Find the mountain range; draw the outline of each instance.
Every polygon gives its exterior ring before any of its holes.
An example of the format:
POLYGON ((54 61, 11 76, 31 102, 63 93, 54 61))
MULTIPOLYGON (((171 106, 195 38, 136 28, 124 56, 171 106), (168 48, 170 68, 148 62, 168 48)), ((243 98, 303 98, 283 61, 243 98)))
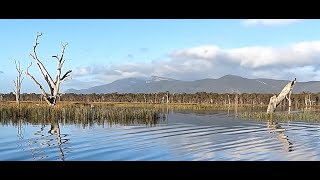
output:
MULTIPOLYGON (((92 88, 76 90, 78 89, 69 89, 65 91, 65 93, 88 94, 94 93, 98 94, 105 93, 153 93, 164 92, 168 91, 171 93, 190 93, 203 92, 226 93, 279 93, 282 89, 289 81, 287 80, 280 80, 260 78, 254 79, 250 79, 238 76, 232 75, 226 75, 217 79, 203 79, 191 81, 187 81, 177 80, 165 77, 153 76, 149 79, 139 78, 128 78, 117 80, 111 83, 103 85, 91 87, 92 88)), ((292 93, 309 92, 313 92, 315 93, 320 92, 320 81, 299 82, 298 79, 292 93)), ((296 77, 292 77, 292 81, 293 79, 296 77)))

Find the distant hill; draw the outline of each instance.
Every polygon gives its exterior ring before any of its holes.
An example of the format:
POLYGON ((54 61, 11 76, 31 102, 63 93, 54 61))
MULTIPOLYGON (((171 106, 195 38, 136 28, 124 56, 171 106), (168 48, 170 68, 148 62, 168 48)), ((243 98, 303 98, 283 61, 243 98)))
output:
MULTIPOLYGON (((152 76, 151 79, 133 78, 120 79, 108 84, 97 86, 92 87, 87 89, 82 89, 78 90, 74 89, 67 89, 66 93, 88 94, 95 93, 99 94, 102 93, 111 93, 115 92, 122 93, 153 93, 169 91, 171 93, 189 93, 204 92, 227 93, 235 93, 233 92, 242 93, 279 93, 282 89, 289 81, 285 80, 263 79, 265 78, 252 79, 244 78, 239 76, 231 75, 226 75, 222 77, 217 79, 204 79, 192 81, 184 81, 168 78, 156 76, 152 76)), ((305 91, 316 92, 320 92, 320 81, 300 82, 298 81, 294 88, 293 93, 297 93, 305 91)))

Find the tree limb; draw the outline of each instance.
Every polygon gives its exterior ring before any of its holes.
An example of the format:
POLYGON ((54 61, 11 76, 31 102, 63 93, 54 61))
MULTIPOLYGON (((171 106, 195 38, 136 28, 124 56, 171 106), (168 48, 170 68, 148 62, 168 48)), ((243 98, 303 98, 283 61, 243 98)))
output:
POLYGON ((63 59, 64 54, 66 46, 68 45, 68 43, 64 43, 66 44, 62 45, 63 47, 62 54, 59 61, 61 64, 61 62, 63 59))
POLYGON ((36 52, 36 49, 39 43, 38 42, 38 38, 44 34, 42 33, 37 33, 35 44, 33 47, 33 55, 32 53, 30 54, 35 61, 36 61, 39 68, 43 76, 46 80, 51 90, 54 86, 54 82, 52 78, 42 63, 39 59, 36 52))
POLYGON ((38 86, 42 92, 42 93, 45 98, 44 98, 49 105, 52 104, 48 101, 47 97, 48 99, 47 93, 46 92, 38 81, 29 73, 29 69, 32 65, 32 61, 31 63, 28 67, 26 72, 26 76, 27 74, 33 81, 37 86, 38 84, 38 86))
POLYGON ((70 70, 66 72, 60 80, 61 82, 65 80, 65 78, 69 77, 71 72, 73 71, 71 70, 70 70))
POLYGON ((14 80, 13 80, 15 88, 16 87, 17 87, 16 81, 14 80))
POLYGON ((56 79, 55 84, 59 83, 57 82, 59 81, 63 81, 61 80, 65 78, 61 78, 61 72, 64 61, 63 59, 66 46, 69 44, 67 43, 63 45, 62 52, 60 59, 57 54, 57 56, 55 56, 58 60, 58 66, 56 79))

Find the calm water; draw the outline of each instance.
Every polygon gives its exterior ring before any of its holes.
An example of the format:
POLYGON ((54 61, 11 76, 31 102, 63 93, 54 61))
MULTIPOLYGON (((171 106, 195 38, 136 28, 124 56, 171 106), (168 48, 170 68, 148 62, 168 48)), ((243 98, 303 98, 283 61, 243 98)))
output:
POLYGON ((110 125, 106 123, 102 125, 94 124, 73 124, 55 123, 40 125, 34 125, 23 122, 14 123, 10 122, 0 124, 0 160, 36 161, 41 160, 59 161, 86 160, 102 161, 109 160, 127 160, 131 161, 144 160, 176 161, 181 160, 193 161, 206 160, 224 160, 228 161, 241 160, 282 160, 286 161, 295 160, 320 160, 320 124, 315 124, 300 122, 292 122, 268 124, 267 122, 258 122, 236 119, 233 114, 222 111, 199 113, 188 111, 170 112, 166 121, 160 122, 152 127, 144 125, 110 125))

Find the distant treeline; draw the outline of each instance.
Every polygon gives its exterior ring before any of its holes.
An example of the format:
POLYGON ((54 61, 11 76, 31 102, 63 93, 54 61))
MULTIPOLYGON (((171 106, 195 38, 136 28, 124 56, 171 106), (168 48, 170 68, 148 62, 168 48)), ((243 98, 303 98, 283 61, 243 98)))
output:
MULTIPOLYGON (((94 102, 126 102, 149 103, 181 103, 214 104, 220 105, 233 104, 243 104, 262 105, 266 105, 269 103, 270 97, 275 94, 260 94, 254 93, 250 94, 246 93, 238 94, 233 93, 227 94, 229 93, 224 94, 212 93, 200 92, 192 94, 186 93, 173 93, 163 92, 161 93, 153 93, 149 94, 141 93, 127 93, 119 94, 121 93, 99 94, 76 94, 72 93, 66 94, 62 94, 58 97, 58 101, 71 101, 94 102)), ((294 94, 291 95, 292 105, 297 107, 303 105, 320 105, 320 93, 304 93, 294 94)), ((25 93, 21 95, 21 101, 43 101, 41 94, 31 93, 25 93)), ((1 94, 0 99, 2 101, 15 101, 15 96, 12 92, 8 94, 1 94)), ((283 101, 281 105, 285 105, 289 102, 283 101)))

